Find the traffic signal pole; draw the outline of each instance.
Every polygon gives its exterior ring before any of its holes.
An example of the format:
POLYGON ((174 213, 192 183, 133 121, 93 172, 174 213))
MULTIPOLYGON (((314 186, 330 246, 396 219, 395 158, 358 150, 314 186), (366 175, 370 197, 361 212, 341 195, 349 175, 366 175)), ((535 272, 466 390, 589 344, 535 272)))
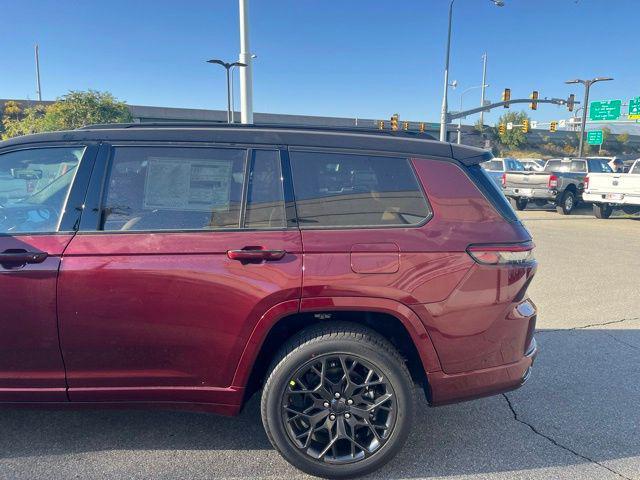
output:
MULTIPOLYGON (((488 105, 472 109, 459 112, 451 113, 447 114, 447 121, 453 120, 477 113, 512 104, 525 103, 530 103, 531 99, 511 99, 507 101, 493 103, 488 105)), ((538 103, 545 103, 559 105, 567 105, 567 99, 551 98, 553 99, 539 99, 535 101, 538 103)), ((575 104, 579 104, 581 102, 575 102, 575 104)))

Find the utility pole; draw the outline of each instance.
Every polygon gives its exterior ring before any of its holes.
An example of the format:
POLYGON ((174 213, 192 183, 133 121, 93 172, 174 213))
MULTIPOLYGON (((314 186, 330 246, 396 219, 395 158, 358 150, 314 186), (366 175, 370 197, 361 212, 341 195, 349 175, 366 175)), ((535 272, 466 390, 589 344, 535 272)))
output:
POLYGON ((248 0, 239 0, 239 16, 240 38, 240 47, 239 62, 247 66, 240 70, 240 92, 241 114, 241 123, 246 124, 253 124, 253 103, 252 80, 252 56, 250 52, 249 37, 249 25, 248 0))
POLYGON ((36 91, 38 99, 38 101, 42 101, 41 85, 40 76, 39 53, 39 47, 37 43, 35 46, 35 53, 36 75, 36 86, 37 90, 36 91))
MULTIPOLYGON (((484 106, 485 100, 485 91, 487 86, 486 81, 487 57, 487 53, 485 52, 482 57, 483 61, 483 68, 482 81, 481 98, 480 107, 484 106)), ((484 112, 481 112, 479 117, 480 125, 481 130, 483 130, 484 120, 484 112)))
POLYGON ((564 82, 567 84, 583 84, 585 88, 584 98, 582 107, 583 109, 578 152, 578 158, 582 157, 583 153, 583 146, 586 124, 590 89, 591 85, 597 82, 604 81, 610 81, 614 79, 610 77, 597 77, 589 80, 577 79, 571 80, 564 82))

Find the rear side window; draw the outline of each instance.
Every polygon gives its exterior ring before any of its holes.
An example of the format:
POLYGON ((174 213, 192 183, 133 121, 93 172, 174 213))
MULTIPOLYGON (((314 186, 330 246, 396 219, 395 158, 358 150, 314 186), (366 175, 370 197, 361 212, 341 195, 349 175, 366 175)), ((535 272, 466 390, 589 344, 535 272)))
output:
POLYGON ((377 156, 336 153, 306 152, 291 152, 291 163, 298 219, 301 228, 326 227, 389 226, 406 226, 422 224, 432 213, 408 159, 377 156))
POLYGON ((482 168, 486 169, 488 171, 503 171, 503 164, 501 160, 492 160, 485 162, 482 164, 482 168))
POLYGON ((546 164, 544 171, 568 172, 570 167, 570 162, 564 162, 560 160, 549 160, 546 164))
POLYGON ((590 172, 597 173, 611 173, 612 171, 611 167, 608 165, 607 161, 600 160, 594 159, 590 159, 588 162, 590 172))
POLYGON ((634 163, 634 165, 629 173, 636 174, 640 174, 640 161, 638 161, 634 163))
POLYGON ((515 222, 519 221, 518 217, 503 193, 487 173, 478 165, 473 165, 466 168, 466 170, 472 180, 485 197, 487 198, 502 217, 511 222, 515 222))
POLYGON ((507 170, 512 171, 524 171, 524 167, 522 163, 518 161, 513 159, 508 159, 510 160, 506 160, 507 166, 507 170))
POLYGON ((239 228, 247 152, 243 149, 148 147, 114 147, 101 222, 103 231, 169 230, 239 228))
POLYGON ((586 161, 582 160, 573 160, 572 162, 571 160, 570 172, 575 173, 586 173, 586 169, 587 165, 586 166, 586 161))

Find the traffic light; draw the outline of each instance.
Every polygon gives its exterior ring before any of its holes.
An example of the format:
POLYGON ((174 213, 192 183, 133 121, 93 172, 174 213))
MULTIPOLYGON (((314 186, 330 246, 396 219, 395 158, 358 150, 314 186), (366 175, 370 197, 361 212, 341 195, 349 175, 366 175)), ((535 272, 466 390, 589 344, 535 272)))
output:
POLYGON ((572 112, 574 110, 575 102, 575 96, 574 94, 570 94, 567 100, 567 108, 569 112, 572 112))
POLYGON ((552 132, 552 133, 557 131, 557 127, 558 123, 557 121, 551 121, 549 131, 552 132))
POLYGON ((426 127, 425 123, 423 122, 422 121, 419 125, 419 133, 425 133, 426 127))
POLYGON ((393 114, 395 115, 392 115, 390 120, 391 128, 392 131, 397 131, 399 126, 398 123, 399 118, 398 114, 393 114))
POLYGON ((380 120, 379 122, 378 120, 378 126, 379 130, 384 130, 385 126, 384 121, 380 120))
POLYGON ((529 120, 528 119, 524 119, 522 125, 522 132, 525 133, 525 134, 529 132, 530 128, 529 120))
MULTIPOLYGON (((502 95, 502 100, 503 102, 507 102, 509 101, 511 96, 511 92, 510 88, 505 88, 502 95)), ((508 103, 504 105, 504 108, 509 108, 509 104, 508 103)))
POLYGON ((409 129, 409 123, 408 121, 404 121, 403 124, 403 129, 404 131, 408 131, 409 129))
POLYGON ((498 129, 500 135, 504 135, 506 132, 506 128, 505 124, 499 124, 498 129))
POLYGON ((530 96, 530 97, 532 100, 532 102, 530 104, 530 108, 533 110, 537 110, 538 101, 537 103, 537 101, 539 97, 539 92, 534 90, 530 96))

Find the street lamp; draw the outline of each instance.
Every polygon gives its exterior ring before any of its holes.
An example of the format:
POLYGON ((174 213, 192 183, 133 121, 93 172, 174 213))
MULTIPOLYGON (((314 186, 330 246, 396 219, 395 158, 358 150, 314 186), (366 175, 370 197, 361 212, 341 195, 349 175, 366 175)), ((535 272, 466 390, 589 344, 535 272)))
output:
POLYGON ((579 142, 578 157, 581 158, 583 153, 583 143, 586 124, 588 106, 589 98, 589 93, 591 85, 597 82, 604 81, 610 81, 614 79, 610 77, 598 77, 589 80, 577 79, 571 80, 564 82, 567 84, 583 84, 585 87, 585 91, 584 95, 582 109, 583 107, 582 115, 581 130, 579 142))
MULTIPOLYGON (((461 93, 460 98, 460 107, 459 111, 462 112, 463 108, 463 98, 466 93, 472 90, 480 88, 485 88, 489 86, 488 84, 483 84, 485 85, 479 85, 470 87, 466 89, 461 93)), ((457 144, 461 144, 461 134, 462 118, 461 116, 458 120, 457 140, 457 144)))
POLYGON ((239 62, 228 63, 218 59, 211 59, 206 61, 207 63, 218 64, 224 67, 226 71, 227 85, 227 122, 232 124, 231 107, 231 88, 230 73, 230 69, 234 67, 246 67, 247 65, 243 63, 239 62))
MULTIPOLYGON (((448 26, 445 61, 444 78, 444 88, 441 112, 440 121, 440 141, 446 141, 446 134, 448 102, 448 90, 449 82, 448 78, 449 74, 450 52, 451 35, 452 27, 452 20, 453 6, 456 0, 451 0, 449 5, 448 26)), ((504 0, 488 0, 496 6, 500 7, 504 7, 504 0)))

